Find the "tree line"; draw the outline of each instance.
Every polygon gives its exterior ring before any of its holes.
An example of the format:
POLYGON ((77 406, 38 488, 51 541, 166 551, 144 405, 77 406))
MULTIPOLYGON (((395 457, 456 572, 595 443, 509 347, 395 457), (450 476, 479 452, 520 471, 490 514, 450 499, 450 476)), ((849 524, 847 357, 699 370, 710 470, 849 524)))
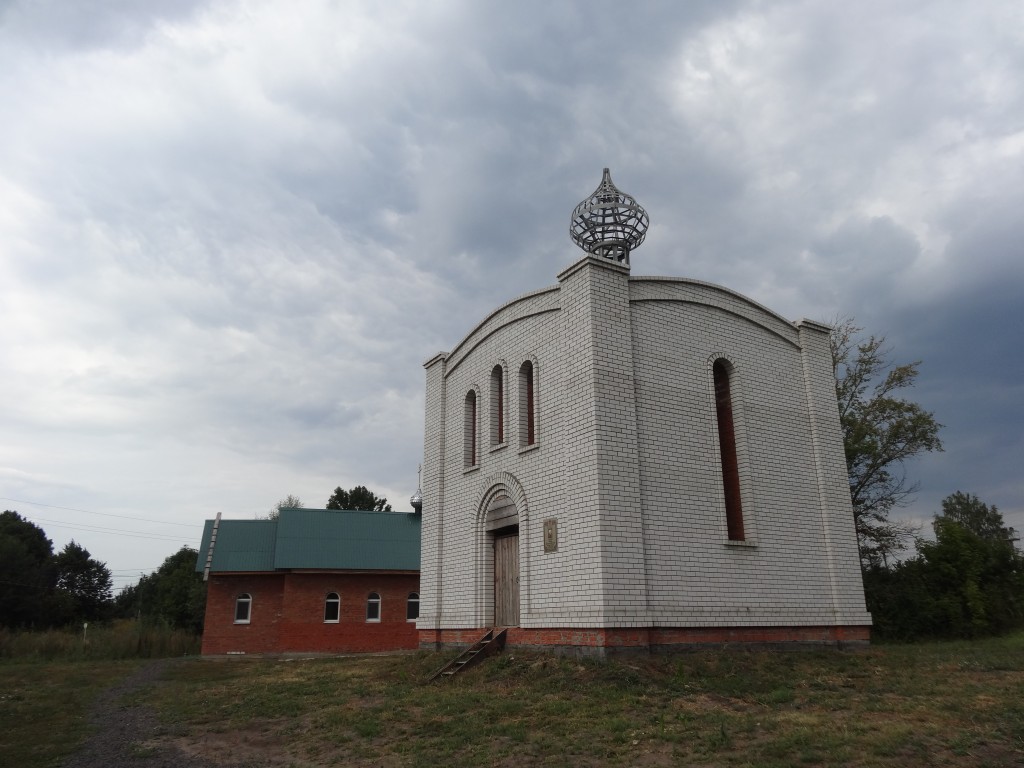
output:
POLYGON ((877 637, 904 641, 926 638, 971 638, 1002 633, 1024 626, 1024 558, 1016 547, 1016 532, 1005 524, 996 506, 983 503, 974 495, 958 491, 942 500, 942 511, 933 519, 934 541, 918 538, 914 557, 890 564, 871 563, 864 571, 865 596, 874 621, 874 632, 877 637))
POLYGON ((102 622, 117 618, 135 618, 173 628, 201 632, 205 603, 205 586, 195 568, 198 551, 185 546, 166 559, 159 569, 114 596, 111 573, 106 564, 93 558, 87 549, 73 541, 56 553, 44 530, 14 511, 8 510, 0 514, 0 627, 7 629, 47 629, 81 625, 85 622, 102 622))
POLYGON ((851 320, 837 322, 830 337, 836 388, 867 606, 874 619, 874 638, 905 640, 936 637, 967 638, 1000 633, 1024 626, 1024 558, 1016 546, 1016 531, 1006 526, 996 506, 986 504, 972 494, 956 491, 942 500, 942 510, 933 518, 934 541, 923 538, 913 523, 892 517, 892 511, 908 503, 918 486, 907 481, 905 462, 921 453, 943 450, 936 417, 902 394, 915 383, 920 361, 893 366, 883 337, 860 337, 861 329, 851 320))
POLYGON ((112 581, 110 572, 104 564, 93 559, 87 550, 73 541, 57 553, 42 529, 13 511, 8 510, 0 514, 0 626, 8 628, 46 628, 107 618, 112 602, 112 581))

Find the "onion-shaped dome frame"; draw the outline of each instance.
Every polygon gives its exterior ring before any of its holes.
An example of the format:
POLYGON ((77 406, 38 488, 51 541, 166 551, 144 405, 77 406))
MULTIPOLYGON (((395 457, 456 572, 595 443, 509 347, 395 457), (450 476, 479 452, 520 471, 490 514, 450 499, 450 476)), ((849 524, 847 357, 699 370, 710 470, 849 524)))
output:
POLYGON ((649 224, 648 214, 633 197, 619 190, 612 181, 609 170, 605 167, 601 182, 595 191, 574 209, 570 224, 570 234, 574 242, 583 250, 596 256, 613 260, 629 265, 629 253, 644 241, 649 224))

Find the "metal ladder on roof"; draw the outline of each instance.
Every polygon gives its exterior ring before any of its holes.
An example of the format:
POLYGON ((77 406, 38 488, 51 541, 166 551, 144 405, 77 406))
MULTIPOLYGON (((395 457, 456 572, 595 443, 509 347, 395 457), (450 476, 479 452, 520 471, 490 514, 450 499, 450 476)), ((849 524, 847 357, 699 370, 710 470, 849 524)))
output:
POLYGON ((507 635, 507 628, 501 628, 495 627, 487 631, 482 638, 463 650, 459 655, 436 672, 429 678, 428 682, 443 678, 449 678, 478 664, 488 657, 499 653, 505 646, 507 635))

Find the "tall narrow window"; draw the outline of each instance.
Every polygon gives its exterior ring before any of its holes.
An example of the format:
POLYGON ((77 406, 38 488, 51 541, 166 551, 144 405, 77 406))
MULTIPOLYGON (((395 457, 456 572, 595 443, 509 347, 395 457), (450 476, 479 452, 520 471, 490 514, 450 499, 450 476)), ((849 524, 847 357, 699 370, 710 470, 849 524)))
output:
POLYGON ((741 499, 733 413, 731 394, 729 364, 723 359, 717 359, 713 365, 713 373, 720 452, 725 502, 728 537, 731 541, 745 541, 744 525, 741 499))
POLYGON ((504 392, 504 373, 501 365, 496 365, 492 370, 490 378, 490 407, 491 445, 499 445, 505 442, 504 429, 504 409, 505 405, 504 392))
POLYGON ((366 621, 372 623, 379 623, 381 620, 381 598, 379 593, 371 592, 368 596, 367 600, 366 621))
POLYGON ((249 593, 243 593, 236 598, 234 623, 239 624, 250 624, 252 599, 249 593))
POLYGON ((471 390, 466 394, 464 409, 464 466, 468 468, 477 466, 477 400, 475 391, 471 390))
POLYGON ((523 447, 534 445, 536 441, 536 391, 534 369, 532 361, 527 361, 522 364, 519 373, 520 423, 520 443, 523 447))
POLYGON ((415 621, 419 616, 419 605, 420 601, 418 593, 409 593, 407 601, 407 621, 415 621))
POLYGON ((325 601, 324 616, 324 623, 340 623, 340 597, 338 593, 331 592, 327 594, 325 601))

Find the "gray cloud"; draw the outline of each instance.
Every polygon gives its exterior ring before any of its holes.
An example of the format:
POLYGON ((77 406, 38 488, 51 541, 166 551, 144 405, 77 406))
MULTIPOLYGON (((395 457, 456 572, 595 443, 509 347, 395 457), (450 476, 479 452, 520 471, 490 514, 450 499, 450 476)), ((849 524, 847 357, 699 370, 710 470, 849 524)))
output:
MULTIPOLYGON (((0 125, 0 475, 0 496, 197 525, 218 511, 244 517, 263 512, 288 492, 320 505, 337 485, 368 484, 402 504, 412 490, 422 440, 422 360, 456 342, 498 303, 545 284, 577 257, 567 234, 569 211, 598 184, 602 166, 651 213, 652 230, 633 262, 638 274, 682 274, 728 285, 792 318, 853 315, 870 331, 888 334, 899 359, 924 359, 918 393, 946 426, 947 453, 916 464, 923 490, 911 514, 927 517, 946 493, 963 486, 1014 515, 1024 514, 1024 490, 1014 478, 1020 465, 1019 326, 1013 311, 1024 287, 1021 263, 1022 155, 1019 18, 1012 3, 825 4, 661 3, 624 11, 620 4, 336 3, 304 3, 10 4, 0 9, 0 95, 11 118, 0 125)), ((146 543, 147 563, 128 562, 139 542, 98 534, 84 543, 113 566, 157 565, 172 547, 146 543)))

